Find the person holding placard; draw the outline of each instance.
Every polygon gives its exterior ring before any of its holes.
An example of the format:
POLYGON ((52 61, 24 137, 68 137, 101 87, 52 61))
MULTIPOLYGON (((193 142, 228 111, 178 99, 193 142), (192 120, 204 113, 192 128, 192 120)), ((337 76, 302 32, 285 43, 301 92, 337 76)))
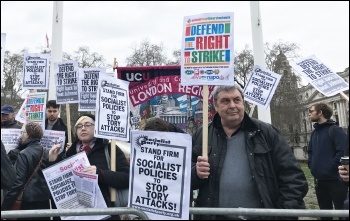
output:
MULTIPOLYGON (((309 110, 309 118, 311 122, 314 122, 314 130, 311 135, 308 152, 308 163, 311 173, 314 177, 316 195, 320 210, 333 210, 333 204, 335 209, 343 209, 343 204, 346 197, 348 186, 343 183, 339 178, 338 167, 340 164, 340 159, 344 154, 344 149, 346 141, 346 133, 330 118, 333 114, 333 109, 325 103, 316 103, 311 106, 309 110)), ((332 219, 332 217, 321 217, 321 219, 327 220, 332 219)))
MULTIPOLYGON (((58 104, 57 105, 56 100, 49 100, 46 104, 46 111, 45 130, 65 131, 65 140, 67 144, 68 141, 68 137, 67 126, 59 116, 60 112, 60 104, 58 104)), ((65 147, 68 145, 66 144, 64 146, 65 147)))
MULTIPOLYGON (((208 126, 208 156, 202 156, 202 128, 199 128, 193 136, 191 188, 198 191, 198 196, 195 202, 195 207, 244 208, 265 208, 288 209, 305 209, 305 204, 303 199, 308 191, 308 184, 306 178, 288 144, 278 130, 271 125, 256 119, 249 117, 244 108, 244 95, 238 86, 217 86, 213 95, 216 113, 212 121, 208 126)), ((210 215, 199 215, 194 218, 203 220, 214 219, 276 219, 276 217, 243 216, 229 215, 222 216, 210 215)), ((291 219, 291 217, 280 217, 280 219, 291 219)))
MULTIPOLYGON (((98 174, 98 184, 100 188, 108 208, 114 206, 110 199, 110 194, 109 187, 117 189, 124 189, 129 187, 129 173, 130 167, 122 150, 117 146, 112 148, 116 148, 116 172, 110 170, 107 162, 105 150, 106 144, 110 151, 111 145, 107 139, 98 138, 94 137, 95 120, 95 116, 91 114, 84 114, 78 118, 75 125, 75 129, 77 140, 64 152, 58 155, 59 148, 52 148, 49 153, 49 160, 51 161, 61 160, 74 155, 80 152, 85 151, 91 166, 87 167, 81 171, 84 172, 94 174, 98 174)), ((120 217, 112 214, 111 219, 120 219, 120 217)))

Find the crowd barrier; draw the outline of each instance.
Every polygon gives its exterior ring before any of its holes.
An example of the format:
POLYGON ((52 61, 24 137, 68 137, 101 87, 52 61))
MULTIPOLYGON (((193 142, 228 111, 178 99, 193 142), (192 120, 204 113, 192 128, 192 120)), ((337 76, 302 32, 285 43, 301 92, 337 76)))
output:
MULTIPOLYGON (((199 214, 224 215, 236 215, 244 219, 245 216, 271 216, 294 217, 349 217, 349 210, 321 210, 299 209, 265 209, 231 208, 194 208, 189 208, 189 213, 195 215, 199 214)), ((119 215, 132 214, 137 216, 143 220, 149 220, 148 216, 142 211, 138 209, 124 207, 120 208, 100 208, 78 209, 57 209, 53 210, 49 209, 41 210, 31 210, 9 211, 1 211, 1 219, 12 218, 44 217, 59 216, 68 216, 91 215, 119 215)))

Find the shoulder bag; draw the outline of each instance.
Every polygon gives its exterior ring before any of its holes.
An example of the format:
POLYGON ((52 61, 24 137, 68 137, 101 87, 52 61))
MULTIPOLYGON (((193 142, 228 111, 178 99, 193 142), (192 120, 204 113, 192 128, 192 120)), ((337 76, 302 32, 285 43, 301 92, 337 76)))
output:
MULTIPOLYGON (((29 178, 25 184, 22 190, 11 207, 11 210, 20 210, 21 208, 23 194, 27 186, 30 182, 33 176, 38 170, 42 162, 43 157, 44 153, 44 149, 42 152, 42 154, 40 160, 38 164, 29 178)), ((15 218, 14 220, 16 220, 15 218)))

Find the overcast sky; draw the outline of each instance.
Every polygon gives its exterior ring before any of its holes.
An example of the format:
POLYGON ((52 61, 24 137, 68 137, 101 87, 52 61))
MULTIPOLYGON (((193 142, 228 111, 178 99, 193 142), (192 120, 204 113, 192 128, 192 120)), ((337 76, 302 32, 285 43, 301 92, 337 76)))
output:
MULTIPOLYGON (((79 46, 88 46, 92 52, 96 52, 104 56, 108 63, 112 64, 114 57, 118 60, 120 66, 126 66, 126 58, 132 54, 132 46, 147 38, 154 44, 163 43, 169 59, 173 50, 180 49, 183 29, 183 16, 214 12, 234 12, 234 49, 240 51, 247 44, 252 48, 250 4, 248 1, 242 2, 222 2, 218 1, 206 2, 173 2, 169 1, 163 2, 120 2, 84 1, 82 2, 63 2, 63 51, 70 53, 77 50, 79 46)), ((349 66, 349 1, 339 2, 334 1, 324 2, 272 2, 262 1, 260 5, 263 35, 263 42, 275 43, 279 41, 297 43, 300 48, 299 54, 304 57, 314 54, 334 71, 338 72, 342 71, 349 66)), ((1 32, 7 34, 5 49, 13 53, 27 47, 31 53, 39 53, 41 48, 45 47, 46 43, 45 36, 47 32, 51 45, 52 32, 53 1, 30 2, 32 1, 19 2, 1 1, 1 32)))

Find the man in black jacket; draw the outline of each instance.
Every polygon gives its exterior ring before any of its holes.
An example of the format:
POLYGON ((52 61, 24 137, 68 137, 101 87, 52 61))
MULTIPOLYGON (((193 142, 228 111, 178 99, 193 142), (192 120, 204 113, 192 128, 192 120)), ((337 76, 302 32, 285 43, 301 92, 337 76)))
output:
MULTIPOLYGON (((346 133, 330 118, 333 114, 333 109, 325 103, 314 103, 309 110, 309 118, 311 122, 315 122, 313 126, 315 129, 311 135, 309 144, 308 155, 308 164, 315 181, 315 189, 318 203, 320 210, 332 210, 334 208, 338 210, 343 209, 343 204, 347 194, 348 186, 343 182, 339 180, 338 167, 340 164, 340 159, 344 154, 344 149, 346 141, 346 133)), ((321 220, 332 220, 332 217, 321 217, 321 220)))
MULTIPOLYGON (((214 93, 214 107, 217 112, 208 128, 208 156, 202 156, 202 128, 199 128, 193 136, 193 142, 191 184, 193 190, 199 189, 198 196, 195 203, 196 207, 243 208, 265 208, 288 209, 304 209, 305 205, 303 200, 308 190, 308 184, 306 178, 290 148, 280 133, 272 126, 259 120, 251 118, 244 112, 244 97, 240 89, 234 86, 218 86, 214 93)), ((209 220, 218 219, 292 219, 295 217, 266 217, 226 215, 227 216, 201 215, 195 219, 209 220)))

